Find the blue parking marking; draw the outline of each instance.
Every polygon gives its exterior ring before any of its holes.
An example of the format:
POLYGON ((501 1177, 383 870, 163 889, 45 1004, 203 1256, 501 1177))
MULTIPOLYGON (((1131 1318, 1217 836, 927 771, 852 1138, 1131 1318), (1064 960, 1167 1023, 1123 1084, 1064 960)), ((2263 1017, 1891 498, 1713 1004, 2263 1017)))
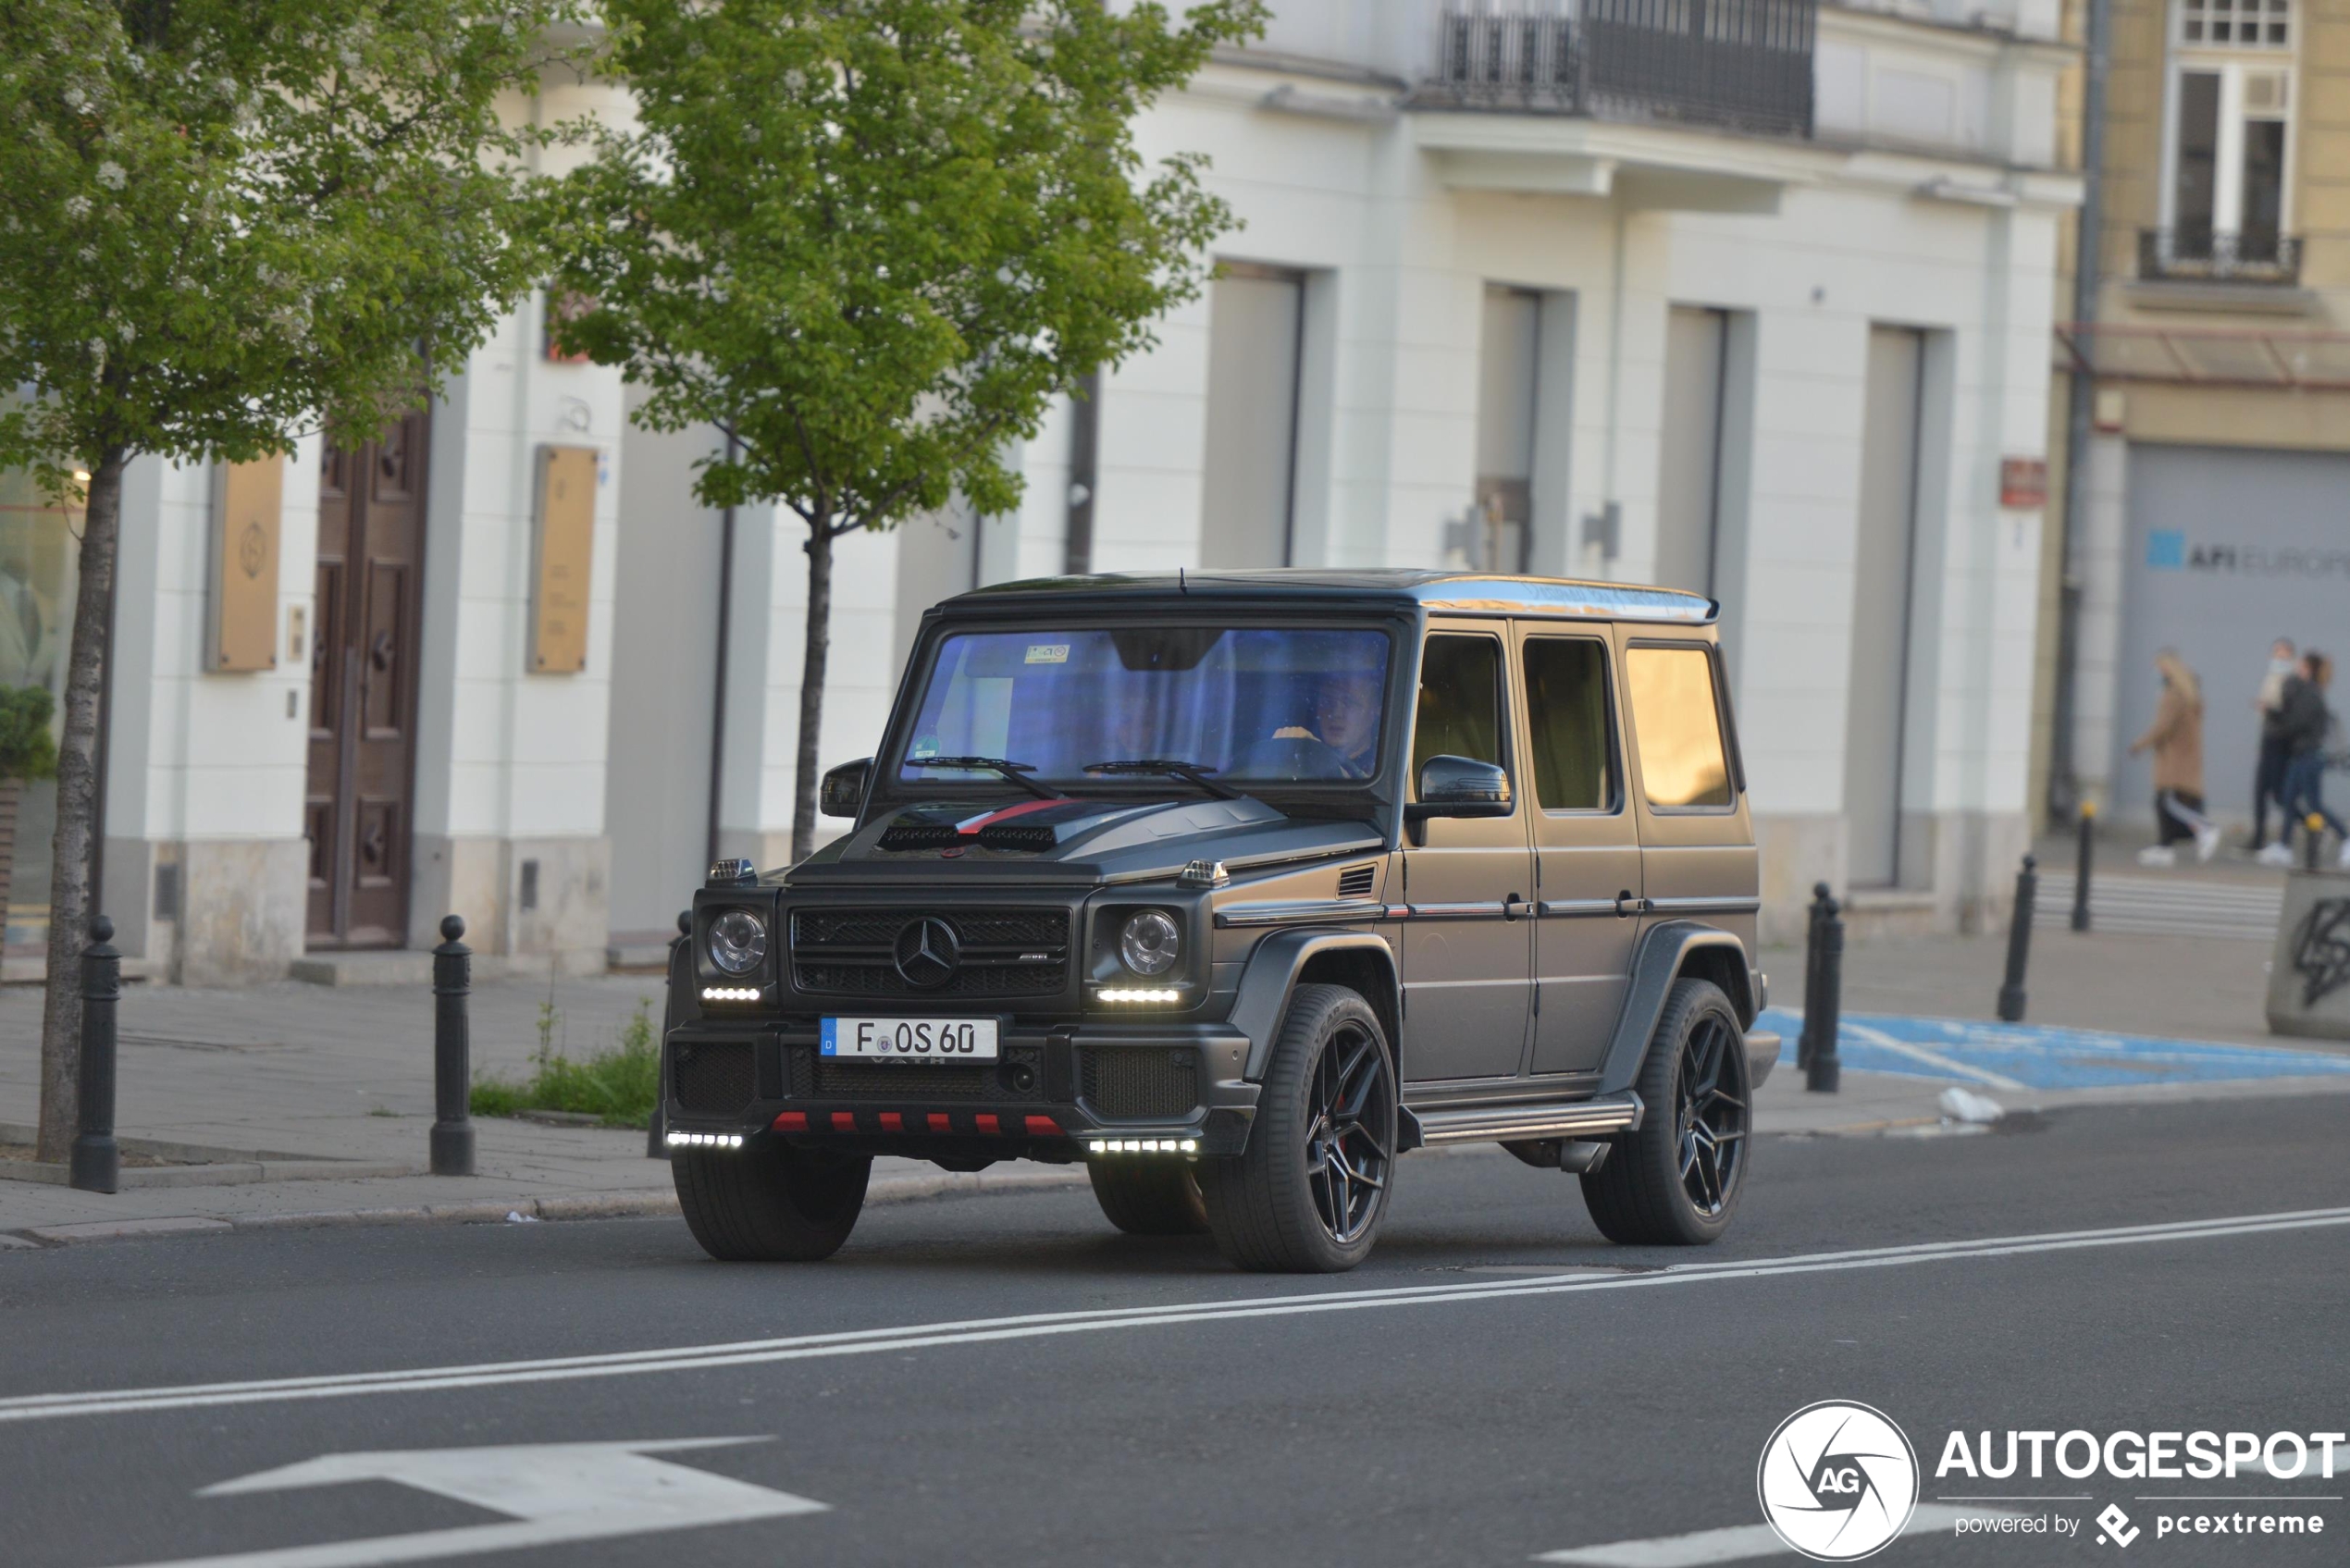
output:
MULTIPOLYGON (((1837 1051, 1845 1068, 1998 1089, 2050 1090, 2108 1087, 2119 1085, 2350 1075, 2350 1056, 2307 1050, 2164 1039, 2067 1028, 1902 1016, 1846 1014, 1840 1019, 1837 1051)), ((1758 1021, 1758 1027, 1782 1033, 1781 1065, 1793 1068, 1802 1014, 1792 1009, 1771 1008, 1758 1021)))

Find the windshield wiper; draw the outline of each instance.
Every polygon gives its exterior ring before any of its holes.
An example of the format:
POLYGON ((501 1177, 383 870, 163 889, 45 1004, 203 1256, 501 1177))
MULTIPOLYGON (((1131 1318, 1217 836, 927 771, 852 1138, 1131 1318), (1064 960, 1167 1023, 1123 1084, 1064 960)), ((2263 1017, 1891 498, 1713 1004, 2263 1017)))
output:
POLYGON ((1088 774, 1143 774, 1176 777, 1193 784, 1218 798, 1235 800, 1245 798, 1241 793, 1205 775, 1216 772, 1214 768, 1173 759, 1135 759, 1097 762, 1085 765, 1082 771, 1088 774))
POLYGON ((972 756, 909 758, 905 765, 921 768, 946 768, 994 772, 1036 796, 1045 799, 1068 799, 1064 793, 1024 776, 1035 771, 1034 765, 1002 759, 972 756))

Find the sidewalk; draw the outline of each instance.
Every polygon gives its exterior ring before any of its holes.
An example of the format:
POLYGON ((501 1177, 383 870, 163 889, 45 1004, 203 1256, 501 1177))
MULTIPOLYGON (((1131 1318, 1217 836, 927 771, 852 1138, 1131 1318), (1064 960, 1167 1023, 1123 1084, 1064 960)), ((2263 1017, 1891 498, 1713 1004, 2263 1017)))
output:
MULTIPOLYGON (((242 1153, 241 1162, 168 1178, 238 1176, 236 1183, 138 1186, 109 1196, 0 1179, 0 1249, 34 1231, 42 1241, 95 1239, 131 1228, 206 1228, 241 1225, 410 1219, 499 1220, 674 1211, 666 1162, 646 1158, 641 1132, 477 1118, 478 1175, 456 1179, 423 1174, 432 1108, 432 999, 427 988, 326 988, 291 984, 220 992, 133 985, 121 1003, 119 1135, 242 1153)), ((2282 1049, 2350 1062, 2344 1047, 2271 1038, 2260 1027, 2266 951, 2247 943, 2057 933, 2035 938, 2030 1022, 2151 1037, 2282 1049)), ((1839 1094, 1809 1094, 1792 1066, 1783 1066, 1756 1097, 1758 1132, 1871 1134, 1932 1129, 1942 1120, 1938 1094, 1952 1082, 1986 1091, 2010 1112, 2146 1098, 2350 1091, 2350 1074, 2185 1082, 2158 1059, 2132 1059, 2127 1088, 1998 1087, 1979 1069, 1936 1077, 1932 1056, 1913 1049, 1898 1072, 1862 1071, 1870 1048, 1856 1027, 1839 1094)), ((519 1077, 538 1046, 541 1007, 550 1007, 554 1045, 577 1056, 612 1044, 640 1001, 659 1009, 658 975, 484 982, 471 999, 476 1073, 519 1077)), ((1843 1012, 1881 1024, 1993 1018, 2005 942, 1983 936, 1867 945, 1847 952, 1843 1012)), ((37 1117, 39 990, 0 990, 0 1123, 28 1126, 37 1117)), ((1008 1164, 974 1175, 951 1175, 921 1162, 885 1159, 875 1166, 874 1202, 962 1191, 1083 1183, 1082 1169, 1008 1164)), ((1800 1010, 1802 953, 1786 948, 1765 953, 1778 1009, 1800 1010)))

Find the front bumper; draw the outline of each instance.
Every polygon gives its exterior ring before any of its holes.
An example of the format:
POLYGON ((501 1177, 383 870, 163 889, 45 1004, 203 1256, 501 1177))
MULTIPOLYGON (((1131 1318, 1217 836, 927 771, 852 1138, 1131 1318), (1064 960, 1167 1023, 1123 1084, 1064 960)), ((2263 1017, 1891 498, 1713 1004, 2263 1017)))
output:
POLYGON ((996 1063, 971 1065, 850 1061, 821 1057, 815 1019, 741 1023, 706 1019, 671 1029, 664 1040, 662 1083, 665 1125, 673 1135, 766 1138, 972 1166, 1008 1157, 1066 1161, 1084 1156, 1095 1142, 1155 1152, 1234 1155, 1244 1148, 1259 1090, 1243 1078, 1249 1042, 1225 1026, 1132 1022, 1004 1026, 996 1063))

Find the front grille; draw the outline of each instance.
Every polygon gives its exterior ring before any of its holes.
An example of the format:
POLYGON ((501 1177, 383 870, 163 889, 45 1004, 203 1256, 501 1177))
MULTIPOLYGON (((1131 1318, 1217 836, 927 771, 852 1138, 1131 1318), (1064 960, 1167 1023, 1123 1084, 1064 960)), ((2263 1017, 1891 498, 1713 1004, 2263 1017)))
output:
POLYGON ((1042 997, 1059 994, 1068 983, 1070 914, 1065 908, 803 908, 793 913, 792 936, 795 983, 801 992, 851 996, 937 999, 1042 997), (895 943, 908 925, 927 916, 944 920, 953 930, 961 960, 943 985, 912 987, 896 968, 895 943))
POLYGON ((754 1097, 754 1067, 752 1046, 748 1042, 691 1042, 679 1043, 673 1052, 671 1066, 672 1095, 681 1110, 697 1115, 724 1116, 740 1113, 754 1097))
POLYGON ((1132 1048, 1084 1048, 1081 1053, 1081 1075, 1083 1097, 1096 1114, 1111 1118, 1186 1117, 1197 1106, 1196 1051, 1190 1047, 1136 1047, 1132 1048))
POLYGON ((904 982, 889 959, 875 962, 801 964, 798 967, 800 990, 854 995, 945 997, 970 996, 1022 996, 1053 994, 1062 988, 1062 973, 1059 966, 965 963, 945 985, 917 991, 904 982))

